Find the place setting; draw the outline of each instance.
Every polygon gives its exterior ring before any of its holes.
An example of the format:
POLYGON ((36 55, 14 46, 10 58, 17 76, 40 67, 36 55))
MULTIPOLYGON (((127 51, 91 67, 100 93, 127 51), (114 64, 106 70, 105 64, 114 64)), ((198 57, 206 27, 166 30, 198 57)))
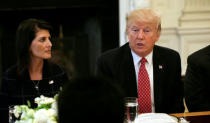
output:
POLYGON ((124 102, 125 100, 125 114, 124 123, 188 123, 190 122, 186 120, 186 119, 182 117, 180 118, 181 117, 177 117, 164 113, 143 113, 139 114, 138 111, 138 99, 135 97, 125 97, 124 102))

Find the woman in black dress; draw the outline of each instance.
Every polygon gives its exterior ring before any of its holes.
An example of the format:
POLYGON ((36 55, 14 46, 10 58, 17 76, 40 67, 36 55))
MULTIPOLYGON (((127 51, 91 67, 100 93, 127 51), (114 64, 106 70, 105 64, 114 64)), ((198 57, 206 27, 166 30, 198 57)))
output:
POLYGON ((63 68, 56 64, 52 63, 47 60, 51 58, 51 52, 52 44, 50 39, 51 37, 51 32, 52 28, 50 24, 45 21, 41 20, 33 19, 27 19, 20 23, 16 33, 17 59, 17 64, 9 68, 3 75, 3 77, 0 95, 4 98, 1 103, 1 107, 6 107, 1 109, 6 111, 8 113, 8 105, 16 105, 27 104, 27 100, 31 102, 33 108, 35 106, 34 102, 34 98, 41 95, 53 97, 57 93, 60 91, 60 87, 62 87, 64 83, 67 79, 67 76, 63 68))

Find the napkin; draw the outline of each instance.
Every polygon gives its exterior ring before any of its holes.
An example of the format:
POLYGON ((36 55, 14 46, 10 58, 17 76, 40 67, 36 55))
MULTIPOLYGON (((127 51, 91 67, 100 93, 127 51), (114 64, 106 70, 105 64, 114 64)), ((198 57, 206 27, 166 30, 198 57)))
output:
POLYGON ((138 116, 135 121, 135 123, 178 123, 178 118, 177 118, 173 116, 167 115, 169 114, 161 113, 146 113, 142 114, 138 115, 138 116))

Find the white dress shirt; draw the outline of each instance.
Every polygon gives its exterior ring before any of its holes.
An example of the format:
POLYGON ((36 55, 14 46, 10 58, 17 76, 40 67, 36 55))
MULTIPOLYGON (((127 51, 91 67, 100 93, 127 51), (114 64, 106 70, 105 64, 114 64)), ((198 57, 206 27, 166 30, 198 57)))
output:
MULTIPOLYGON (((152 110, 152 112, 155 112, 154 97, 154 91, 153 82, 154 84, 153 77, 153 60, 152 62, 153 51, 145 57, 147 61, 147 63, 145 65, 147 71, 149 75, 150 84, 151 92, 152 110)), ((141 64, 140 61, 142 58, 143 57, 138 56, 136 53, 131 50, 132 55, 135 68, 136 78, 137 88, 138 90, 138 75, 139 69, 141 64)))

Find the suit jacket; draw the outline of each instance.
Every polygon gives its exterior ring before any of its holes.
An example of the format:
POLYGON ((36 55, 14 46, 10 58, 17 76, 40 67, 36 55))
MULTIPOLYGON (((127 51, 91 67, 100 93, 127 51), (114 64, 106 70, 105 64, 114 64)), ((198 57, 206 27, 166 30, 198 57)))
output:
POLYGON ((184 85, 185 93, 185 100, 189 111, 203 111, 210 110, 210 96, 209 98, 210 90, 210 45, 206 47, 196 52, 195 52, 188 57, 188 64, 186 72, 184 85))
MULTIPOLYGON (((158 46, 154 46, 153 53, 153 58, 154 92, 155 112, 169 113, 184 112, 183 99, 183 84, 181 81, 181 69, 180 56, 176 51, 158 46)), ((98 58, 97 65, 97 73, 99 76, 103 76, 111 79, 120 85, 123 89, 125 93, 125 96, 130 97, 137 97, 137 85, 134 65, 130 47, 129 46, 129 42, 121 47, 116 49, 111 50, 103 54, 98 58)))

